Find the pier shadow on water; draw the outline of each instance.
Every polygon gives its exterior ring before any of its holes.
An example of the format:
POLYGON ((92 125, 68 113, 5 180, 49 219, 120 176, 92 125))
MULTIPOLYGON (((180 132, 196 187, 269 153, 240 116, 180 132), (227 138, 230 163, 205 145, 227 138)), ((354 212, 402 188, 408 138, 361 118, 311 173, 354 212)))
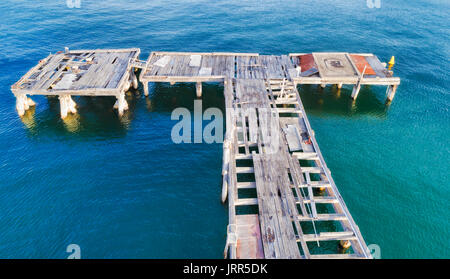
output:
POLYGON ((117 111, 112 108, 116 100, 114 97, 96 97, 74 96, 72 97, 77 104, 77 113, 73 114, 69 113, 65 119, 61 119, 60 114, 60 107, 58 97, 52 97, 34 96, 33 99, 37 101, 37 106, 30 109, 20 118, 27 129, 29 136, 37 136, 42 135, 60 137, 58 136, 83 137, 120 137, 125 135, 134 117, 134 113, 136 104, 136 92, 130 90, 126 96, 129 108, 122 117, 119 117, 117 111))
POLYGON ((303 104, 308 113, 315 116, 326 117, 326 115, 332 116, 347 117, 369 116, 377 118, 385 119, 390 105, 385 103, 385 86, 362 86, 361 90, 356 100, 350 98, 353 86, 345 85, 339 90, 336 85, 328 85, 325 89, 317 85, 302 85, 298 87, 301 98, 303 104))
MULTIPOLYGON (((170 117, 173 110, 182 106, 193 112, 196 93, 195 83, 179 83, 172 85, 168 83, 149 83, 150 96, 144 97, 141 83, 136 91, 132 89, 126 93, 126 98, 129 108, 122 117, 118 116, 117 110, 113 109, 116 98, 111 96, 104 97, 76 96, 72 97, 77 104, 77 114, 70 114, 64 119, 60 119, 60 107, 58 97, 31 96, 37 103, 37 107, 31 107, 21 119, 30 136, 49 135, 58 136, 78 136, 82 138, 89 137, 120 137, 125 136, 135 116, 143 110, 151 113, 156 112, 170 117)), ((219 108, 225 115, 225 107, 223 93, 223 86, 219 83, 203 83, 202 110, 214 107, 219 108)))
MULTIPOLYGON (((150 83, 149 86, 150 96, 146 100, 147 109, 152 112, 166 112, 170 113, 175 109, 181 107, 187 108, 188 110, 193 111, 194 109, 194 100, 197 100, 195 83, 177 83, 173 85, 169 83, 150 83)), ((219 83, 203 83, 203 94, 201 99, 203 112, 206 109, 214 107, 220 109, 225 115, 225 102, 223 94, 223 84, 219 83)))

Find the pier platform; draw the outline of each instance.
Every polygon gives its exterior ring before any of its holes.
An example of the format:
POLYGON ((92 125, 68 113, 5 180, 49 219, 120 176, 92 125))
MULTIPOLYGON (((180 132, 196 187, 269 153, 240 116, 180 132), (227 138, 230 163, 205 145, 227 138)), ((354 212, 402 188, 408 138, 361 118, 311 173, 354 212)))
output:
POLYGON ((223 82, 226 111, 226 132, 223 147, 223 168, 222 201, 228 201, 229 219, 224 256, 230 258, 344 259, 355 258, 367 259, 372 257, 359 229, 352 217, 334 181, 322 155, 307 117, 297 88, 298 84, 338 85, 349 84, 353 86, 352 98, 356 98, 362 84, 388 86, 387 99, 392 100, 400 81, 374 54, 322 53, 278 55, 260 55, 256 53, 228 53, 152 52, 147 61, 138 60, 139 50, 73 51, 52 55, 42 61, 11 88, 18 100, 18 112, 21 102, 27 104, 28 95, 40 94, 65 96, 76 95, 109 95, 118 97, 119 113, 125 109, 122 97, 127 87, 137 82, 134 75, 136 69, 141 68, 139 79, 143 84, 145 96, 149 95, 148 82, 196 82, 197 97, 202 97, 202 82, 223 82))
POLYGON ((121 115, 128 107, 124 97, 125 91, 129 89, 132 84, 136 89, 138 85, 137 77, 131 69, 133 64, 129 63, 139 58, 140 49, 117 49, 95 50, 81 50, 69 51, 67 48, 64 52, 62 51, 50 55, 42 60, 10 88, 16 97, 16 106, 18 113, 22 116, 29 107, 35 103, 26 95, 44 95, 57 96, 60 98, 61 114, 62 118, 66 117, 68 113, 76 113, 76 105, 71 96, 115 96, 118 100, 115 106, 121 115))

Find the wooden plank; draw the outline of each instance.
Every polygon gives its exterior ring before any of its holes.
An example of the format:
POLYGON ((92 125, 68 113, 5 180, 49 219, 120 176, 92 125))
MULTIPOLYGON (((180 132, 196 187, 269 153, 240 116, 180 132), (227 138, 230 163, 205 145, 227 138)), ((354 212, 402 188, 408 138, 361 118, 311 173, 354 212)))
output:
POLYGON ((171 58, 170 56, 164 56, 161 58, 152 65, 160 67, 165 67, 169 62, 171 58))
POLYGON ((240 189, 256 189, 256 183, 254 182, 238 182, 237 184, 237 188, 240 189))
MULTIPOLYGON (((313 194, 312 187, 308 187, 308 197, 310 202, 312 218, 317 219, 317 212, 313 194)), ((306 180, 307 185, 309 186, 311 182, 309 172, 305 172, 304 169, 305 168, 301 168, 304 173, 306 180)))
POLYGON ((191 55, 190 58, 189 66, 192 67, 199 67, 201 62, 202 56, 197 54, 198 55, 191 55))
POLYGON ((236 172, 239 173, 252 173, 254 172, 254 168, 252 167, 236 167, 236 172))
POLYGON ((289 148, 290 151, 292 152, 302 150, 301 143, 301 139, 296 127, 293 125, 288 125, 287 127, 282 130, 285 132, 285 133, 289 148))
POLYGON ((300 253, 297 246, 291 220, 286 220, 290 215, 283 206, 277 191, 276 181, 278 180, 276 171, 272 168, 275 163, 269 155, 253 153, 253 160, 255 171, 255 175, 258 198, 260 222, 264 249, 265 258, 300 258, 300 253))
POLYGON ((317 154, 318 153, 312 152, 294 152, 291 154, 297 158, 297 159, 302 160, 318 160, 319 158, 317 154))
POLYGON ((243 199, 237 199, 235 202, 235 206, 253 205, 258 205, 258 199, 254 198, 247 198, 243 199))
POLYGON ((343 214, 317 214, 317 216, 316 218, 312 218, 307 216, 299 216, 298 219, 300 221, 346 221, 347 219, 345 215, 343 214))
POLYGON ((237 239, 236 256, 237 259, 264 259, 264 254, 261 237, 259 221, 258 215, 254 214, 248 215, 236 215, 236 233, 238 237, 237 239))
POLYGON ((357 254, 317 254, 315 255, 311 255, 311 259, 364 259, 366 258, 362 256, 357 254))

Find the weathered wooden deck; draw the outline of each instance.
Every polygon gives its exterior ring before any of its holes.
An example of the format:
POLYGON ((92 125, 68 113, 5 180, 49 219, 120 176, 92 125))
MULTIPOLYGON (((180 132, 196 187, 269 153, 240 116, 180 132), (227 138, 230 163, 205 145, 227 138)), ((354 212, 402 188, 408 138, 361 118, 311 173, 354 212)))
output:
POLYGON ((371 258, 370 253, 333 180, 320 151, 302 105, 297 89, 293 82, 285 79, 238 80, 226 79, 225 84, 225 94, 227 109, 227 131, 224 146, 224 183, 228 189, 228 197, 230 216, 229 235, 227 243, 227 252, 231 258, 238 258, 243 254, 251 258, 298 258, 371 258), (239 224, 244 215, 236 214, 236 208, 257 205, 261 235, 254 235, 253 243, 262 243, 263 251, 252 248, 253 254, 245 254, 241 249, 249 249, 241 244, 240 235, 247 235, 246 228, 239 224), (310 247, 320 243, 340 241, 346 245, 348 240, 353 248, 351 253, 341 253, 337 244, 326 254, 315 254, 310 251, 310 247), (239 191, 244 189, 256 189, 257 197, 252 199, 240 199, 239 191), (239 176, 245 173, 252 173, 255 181, 241 182, 239 176), (316 228, 307 232, 303 229, 307 223, 316 228), (240 163, 246 161, 253 167, 239 167, 240 163), (323 225, 328 222, 337 223, 330 226, 323 225))
POLYGON ((343 53, 312 54, 309 68, 302 70, 302 55, 295 54, 278 56, 238 53, 186 53, 152 52, 140 77, 148 96, 147 82, 197 82, 197 97, 202 95, 201 83, 209 81, 224 81, 224 93, 226 105, 226 136, 224 144, 223 183, 224 198, 228 196, 229 212, 229 224, 225 254, 232 258, 372 258, 359 230, 345 204, 331 176, 318 146, 302 105, 296 84, 353 84, 357 92, 361 84, 387 85, 395 90, 399 82, 374 55, 365 54, 359 55, 343 53), (252 189, 257 193, 253 198, 241 198, 239 193, 252 189), (251 181, 241 180, 241 176, 251 176, 251 181), (338 246, 352 247, 345 252, 338 246), (320 245, 328 247, 320 251, 320 245), (257 212, 250 212, 256 206, 257 212))
POLYGON ((17 98, 17 107, 19 114, 30 105, 27 94, 60 95, 62 113, 72 110, 70 95, 111 95, 117 97, 120 115, 127 106, 122 94, 132 84, 137 87, 133 69, 141 68, 140 80, 143 84, 145 96, 149 96, 148 82, 193 82, 197 84, 197 96, 202 97, 202 82, 224 82, 224 93, 226 108, 226 132, 223 148, 223 181, 222 200, 228 199, 229 215, 225 256, 232 258, 300 258, 309 259, 332 258, 371 258, 370 252, 359 230, 337 188, 322 155, 308 120, 297 89, 297 84, 336 84, 340 87, 344 84, 354 85, 352 98, 356 98, 362 84, 388 85, 387 98, 392 101, 400 79, 392 76, 392 72, 372 54, 324 53, 280 55, 261 55, 253 53, 216 53, 152 52, 146 62, 138 60, 139 49, 130 50, 74 51, 52 55, 42 61, 15 84, 12 89, 17 98), (254 192, 252 197, 244 197, 243 192, 254 192))
POLYGON ((17 98, 16 107, 20 116, 23 115, 30 105, 35 105, 26 95, 47 95, 60 96, 61 112, 63 119, 69 112, 76 113, 76 105, 70 96, 115 96, 118 100, 116 106, 119 110, 119 114, 122 114, 128 107, 124 98, 125 91, 128 90, 131 84, 137 88, 138 80, 131 69, 132 65, 130 62, 137 59, 141 49, 78 50, 70 51, 67 48, 66 51, 53 54, 42 60, 10 88, 17 98))

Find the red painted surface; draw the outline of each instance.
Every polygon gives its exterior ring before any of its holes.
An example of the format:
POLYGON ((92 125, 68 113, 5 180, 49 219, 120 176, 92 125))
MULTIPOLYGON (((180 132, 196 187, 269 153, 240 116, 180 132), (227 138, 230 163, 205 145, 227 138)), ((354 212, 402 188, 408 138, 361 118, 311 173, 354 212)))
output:
POLYGON ((306 55, 301 55, 299 56, 300 60, 301 72, 305 72, 314 67, 317 69, 317 67, 316 65, 312 54, 304 54, 306 55))
POLYGON ((373 69, 367 61, 364 56, 352 54, 350 54, 351 57, 353 61, 358 69, 358 70, 361 74, 363 71, 366 66, 365 75, 376 75, 375 71, 373 69))

